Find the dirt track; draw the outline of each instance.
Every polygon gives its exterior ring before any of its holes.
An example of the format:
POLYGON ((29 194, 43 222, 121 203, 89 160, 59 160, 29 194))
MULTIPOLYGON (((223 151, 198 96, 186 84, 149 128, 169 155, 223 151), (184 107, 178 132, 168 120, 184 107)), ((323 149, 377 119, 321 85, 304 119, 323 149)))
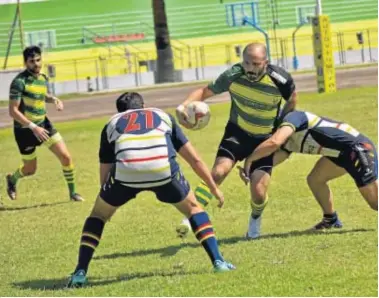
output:
MULTIPOLYGON (((113 94, 105 94, 101 95, 95 95, 89 98, 81 98, 65 101, 65 110, 62 112, 57 112, 50 104, 48 109, 49 118, 55 122, 89 118, 113 114, 115 111, 114 99, 117 97, 113 94)), ((140 93, 144 96, 146 105, 160 108, 175 107, 193 90, 200 86, 197 85, 186 86, 174 87, 162 89, 141 91, 140 93)), ((337 82, 338 88, 347 88, 365 86, 374 86, 378 84, 378 67, 363 68, 342 70, 337 71, 337 82)), ((294 77, 298 92, 305 92, 316 91, 316 79, 314 74, 293 75, 294 77)), ((0 109, 0 128, 10 126, 12 121, 8 115, 8 109, 5 107, 0 109)), ((215 97, 211 102, 220 102, 229 100, 229 95, 226 93, 215 97)))

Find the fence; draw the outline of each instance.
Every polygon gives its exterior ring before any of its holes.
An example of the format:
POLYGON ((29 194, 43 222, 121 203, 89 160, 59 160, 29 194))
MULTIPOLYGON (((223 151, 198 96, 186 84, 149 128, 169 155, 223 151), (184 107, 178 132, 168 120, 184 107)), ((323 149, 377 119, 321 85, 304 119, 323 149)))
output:
MULTIPOLYGON (((93 91, 108 89, 123 88, 145 85, 154 84, 155 58, 152 53, 126 51, 124 47, 105 49, 102 55, 95 58, 86 58, 56 61, 49 64, 54 65, 57 76, 51 79, 53 91, 57 94, 93 91)), ((243 48, 250 40, 242 40, 238 42, 193 46, 180 42, 174 42, 173 48, 175 65, 178 81, 187 81, 214 78, 224 69, 241 60, 240 54, 243 48)), ((348 31, 334 32, 332 36, 333 40, 335 61, 336 65, 355 64, 369 62, 377 62, 378 28, 367 28, 362 32, 365 43, 361 45, 357 43, 356 31, 348 31)), ((272 62, 292 71, 293 48, 291 35, 274 40, 272 38, 269 42, 277 42, 279 50, 273 56, 272 62)), ((300 52, 299 61, 300 69, 314 69, 313 50, 311 41, 312 35, 300 35, 296 40, 296 45, 300 52)), ((6 99, 8 88, 2 88, 0 98, 6 99)), ((47 73, 49 63, 45 63, 45 72, 47 73)), ((2 79, 2 85, 5 86, 5 79, 2 79)))

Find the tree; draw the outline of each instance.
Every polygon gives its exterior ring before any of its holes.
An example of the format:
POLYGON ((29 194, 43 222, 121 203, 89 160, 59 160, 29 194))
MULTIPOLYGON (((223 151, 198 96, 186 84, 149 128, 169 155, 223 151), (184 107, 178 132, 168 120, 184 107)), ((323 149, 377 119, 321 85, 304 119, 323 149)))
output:
POLYGON ((175 77, 173 60, 173 56, 172 49, 170 43, 170 39, 165 8, 165 4, 164 0, 152 0, 152 4, 154 20, 155 42, 157 53, 157 70, 156 83, 173 82, 175 81, 175 77))

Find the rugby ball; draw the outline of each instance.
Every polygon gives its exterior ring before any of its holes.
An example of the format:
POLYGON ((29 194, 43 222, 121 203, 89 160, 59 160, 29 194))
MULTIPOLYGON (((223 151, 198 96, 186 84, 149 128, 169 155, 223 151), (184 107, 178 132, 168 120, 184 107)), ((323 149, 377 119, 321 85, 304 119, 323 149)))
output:
POLYGON ((198 130, 203 128, 207 126, 210 120, 210 112, 209 105, 204 102, 196 101, 189 104, 188 104, 186 108, 186 112, 188 116, 187 122, 193 125, 192 130, 198 130))

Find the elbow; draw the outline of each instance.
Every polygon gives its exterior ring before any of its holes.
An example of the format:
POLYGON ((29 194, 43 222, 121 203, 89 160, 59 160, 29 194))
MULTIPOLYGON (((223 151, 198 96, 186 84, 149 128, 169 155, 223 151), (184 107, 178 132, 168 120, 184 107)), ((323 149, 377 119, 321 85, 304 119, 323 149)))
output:
POLYGON ((271 147, 273 152, 274 152, 280 149, 280 148, 282 144, 282 143, 276 140, 272 140, 271 142, 271 146, 269 147, 271 147))

